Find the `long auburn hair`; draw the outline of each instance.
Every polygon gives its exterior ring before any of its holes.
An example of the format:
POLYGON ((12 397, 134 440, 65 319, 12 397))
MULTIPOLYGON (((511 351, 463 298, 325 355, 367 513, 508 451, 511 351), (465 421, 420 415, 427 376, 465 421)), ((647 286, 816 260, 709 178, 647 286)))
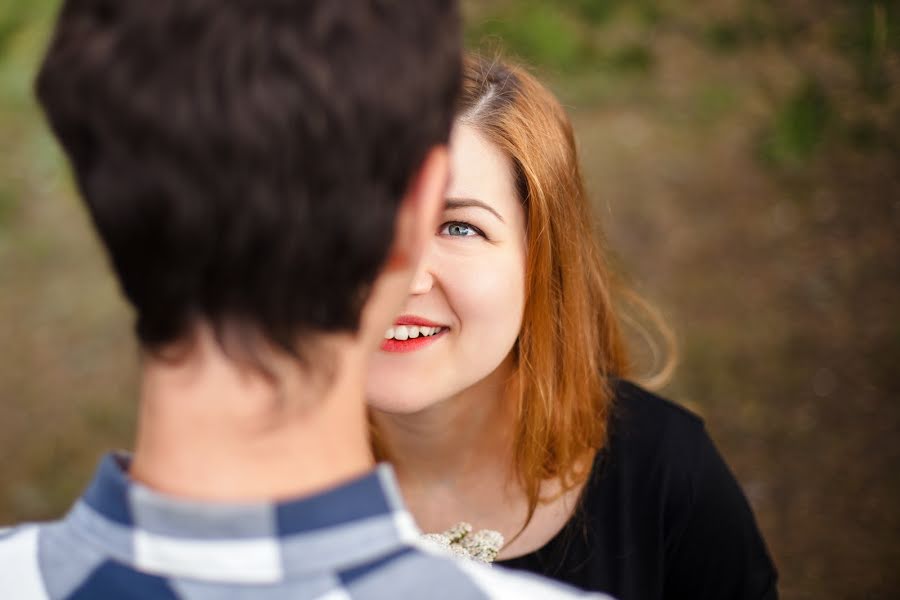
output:
MULTIPOLYGON (((476 55, 466 56, 457 121, 472 126, 511 158, 517 191, 526 213, 526 300, 522 327, 514 350, 515 368, 508 389, 517 405, 514 438, 514 469, 530 503, 526 526, 539 503, 553 499, 540 496, 543 481, 559 480, 562 494, 583 483, 589 475, 593 458, 606 444, 609 417, 614 398, 613 380, 628 376, 630 368, 620 321, 637 323, 616 309, 614 301, 621 300, 644 311, 668 343, 669 358, 651 383, 663 382, 674 367, 674 342, 669 329, 653 308, 621 282, 608 267, 600 240, 592 226, 592 213, 579 166, 573 129, 561 104, 538 80, 521 67, 476 55)), ((385 458, 388 450, 377 429, 372 431, 376 457, 385 458)))

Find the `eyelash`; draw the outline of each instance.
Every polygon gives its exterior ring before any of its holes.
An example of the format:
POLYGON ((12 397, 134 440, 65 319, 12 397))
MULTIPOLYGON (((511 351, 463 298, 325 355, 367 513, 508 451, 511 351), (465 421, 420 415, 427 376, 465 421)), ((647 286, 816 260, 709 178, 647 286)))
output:
POLYGON ((473 231, 475 235, 487 239, 487 237, 482 230, 475 226, 464 221, 449 221, 442 224, 440 228, 439 233, 448 237, 457 237, 461 238, 474 237, 476 236, 452 236, 448 233, 443 232, 453 225, 459 225, 468 228, 473 231))

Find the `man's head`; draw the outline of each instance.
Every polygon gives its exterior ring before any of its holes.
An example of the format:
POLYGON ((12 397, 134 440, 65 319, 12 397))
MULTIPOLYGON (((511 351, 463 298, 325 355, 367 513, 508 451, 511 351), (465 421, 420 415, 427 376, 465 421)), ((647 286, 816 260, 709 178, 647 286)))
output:
POLYGON ((460 69, 458 18, 454 1, 401 2, 381 0, 66 0, 37 83, 38 95, 52 127, 71 160, 77 182, 126 295, 136 310, 139 341, 149 350, 162 349, 185 338, 198 323, 209 323, 220 336, 228 328, 259 335, 286 351, 296 352, 305 334, 355 331, 373 284, 394 251, 396 231, 404 231, 397 215, 423 191, 433 194, 445 162, 426 159, 448 139, 460 69))

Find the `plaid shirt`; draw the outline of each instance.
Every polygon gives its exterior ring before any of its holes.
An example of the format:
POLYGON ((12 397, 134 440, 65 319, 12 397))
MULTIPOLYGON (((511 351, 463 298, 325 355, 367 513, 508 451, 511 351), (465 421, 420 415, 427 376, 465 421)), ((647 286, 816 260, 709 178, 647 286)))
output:
POLYGON ((319 598, 323 600, 432 598, 463 599, 509 598, 550 600, 576 597, 575 591, 536 577, 436 555, 420 544, 420 534, 402 503, 391 467, 382 464, 369 474, 320 494, 284 503, 216 504, 178 500, 155 492, 128 479, 126 457, 110 455, 103 459, 89 488, 62 521, 21 526, 0 532, 0 595, 4 600, 167 599, 202 600, 220 599, 299 600, 319 598))

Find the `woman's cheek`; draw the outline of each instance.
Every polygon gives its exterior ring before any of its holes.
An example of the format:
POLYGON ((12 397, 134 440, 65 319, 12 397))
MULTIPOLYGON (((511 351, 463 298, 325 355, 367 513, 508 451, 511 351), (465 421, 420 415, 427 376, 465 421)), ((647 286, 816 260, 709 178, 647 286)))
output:
POLYGON ((511 348, 520 331, 524 305, 524 269, 517 263, 506 260, 489 269, 484 265, 479 269, 457 274, 455 289, 456 301, 455 311, 461 322, 462 333, 470 344, 476 344, 487 350, 489 345, 496 352, 502 354, 500 361, 511 348))

